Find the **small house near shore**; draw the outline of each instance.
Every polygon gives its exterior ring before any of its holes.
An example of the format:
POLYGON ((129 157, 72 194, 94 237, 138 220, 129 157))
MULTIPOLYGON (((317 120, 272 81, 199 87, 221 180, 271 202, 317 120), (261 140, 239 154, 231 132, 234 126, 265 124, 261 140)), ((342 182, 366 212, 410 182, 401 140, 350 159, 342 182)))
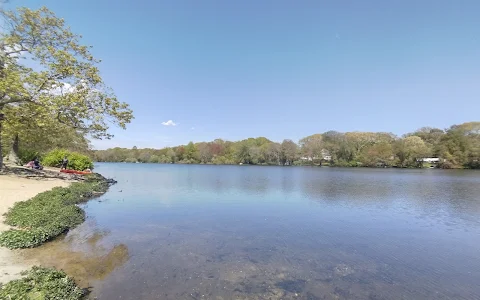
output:
POLYGON ((315 157, 308 156, 304 156, 300 158, 301 160, 306 161, 320 160, 320 159, 325 161, 329 161, 332 159, 330 154, 327 149, 322 149, 321 154, 321 156, 313 156, 315 157))
POLYGON ((416 160, 418 161, 416 162, 432 163, 438 163, 440 162, 440 158, 421 158, 416 160))

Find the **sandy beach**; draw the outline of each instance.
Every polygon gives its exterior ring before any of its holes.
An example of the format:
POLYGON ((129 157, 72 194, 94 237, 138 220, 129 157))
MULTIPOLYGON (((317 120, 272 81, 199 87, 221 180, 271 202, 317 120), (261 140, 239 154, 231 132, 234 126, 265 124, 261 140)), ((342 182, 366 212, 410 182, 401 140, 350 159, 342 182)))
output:
MULTIPOLYGON (((51 189, 58 186, 67 186, 71 183, 67 181, 58 179, 29 179, 6 175, 0 175, 0 232, 10 229, 3 222, 4 219, 3 214, 7 212, 9 207, 13 206, 15 202, 28 200, 37 194, 51 189)), ((19 256, 17 251, 13 251, 6 248, 0 247, 0 283, 5 283, 9 281, 20 277, 20 272, 29 268, 35 263, 35 261, 25 260, 19 256)))

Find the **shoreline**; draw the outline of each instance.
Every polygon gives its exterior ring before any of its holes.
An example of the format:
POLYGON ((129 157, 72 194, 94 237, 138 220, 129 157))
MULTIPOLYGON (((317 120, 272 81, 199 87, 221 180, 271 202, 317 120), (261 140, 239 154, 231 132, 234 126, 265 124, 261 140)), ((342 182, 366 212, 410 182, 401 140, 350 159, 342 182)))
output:
MULTIPOLYGON (((0 266, 2 274, 0 274, 0 298, 5 299, 30 298, 39 294, 43 295, 49 299, 83 299, 89 292, 89 286, 80 287, 74 276, 60 269, 46 258, 27 250, 40 247, 52 242, 65 233, 85 222, 85 212, 77 205, 89 201, 105 193, 116 181, 112 179, 108 179, 97 173, 87 176, 59 173, 57 169, 39 171, 22 168, 12 167, 0 173, 1 226, 0 231, 0 266)), ((70 256, 76 253, 64 251, 67 255, 61 259, 66 262, 70 256)), ((122 253, 128 255, 127 251, 115 251, 122 253)), ((51 251, 48 256, 52 256, 51 251)))
POLYGON ((289 168, 300 167, 323 168, 348 169, 388 169, 411 170, 471 170, 475 171, 480 170, 477 168, 454 167, 450 168, 430 167, 410 167, 388 166, 383 167, 363 166, 351 166, 329 165, 328 164, 322 165, 297 164, 291 165, 262 164, 225 164, 203 163, 167 163, 145 162, 125 162, 103 161, 95 161, 95 163, 106 164, 140 164, 163 165, 179 165, 186 166, 190 165, 207 166, 224 166, 253 167, 284 167, 289 168))
MULTIPOLYGON (((55 187, 67 187, 73 182, 64 179, 44 178, 30 179, 32 178, 23 178, 16 175, 2 174, 0 177, 0 233, 12 228, 4 223, 4 214, 17 202, 29 200, 38 194, 52 189, 55 187)), ((18 279, 22 277, 20 273, 29 269, 38 262, 33 259, 26 259, 21 255, 19 250, 11 250, 4 247, 0 247, 0 276, 0 283, 4 284, 12 280, 18 279)))

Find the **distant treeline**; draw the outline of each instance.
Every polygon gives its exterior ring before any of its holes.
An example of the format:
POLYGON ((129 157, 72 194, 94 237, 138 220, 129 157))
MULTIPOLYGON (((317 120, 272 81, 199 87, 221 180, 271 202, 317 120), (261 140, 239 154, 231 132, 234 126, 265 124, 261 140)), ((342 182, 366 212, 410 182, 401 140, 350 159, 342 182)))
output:
POLYGON ((95 161, 104 162, 179 163, 184 164, 240 164, 263 165, 322 165, 360 167, 414 167, 435 166, 441 168, 480 168, 480 122, 471 122, 458 125, 454 125, 445 130, 436 128, 425 127, 411 133, 398 137, 391 133, 379 132, 348 132, 344 133, 333 131, 307 136, 296 143, 287 139, 280 143, 274 142, 264 137, 250 138, 240 141, 234 142, 217 139, 211 142, 190 143, 185 145, 160 149, 117 148, 95 151, 94 155, 95 161))

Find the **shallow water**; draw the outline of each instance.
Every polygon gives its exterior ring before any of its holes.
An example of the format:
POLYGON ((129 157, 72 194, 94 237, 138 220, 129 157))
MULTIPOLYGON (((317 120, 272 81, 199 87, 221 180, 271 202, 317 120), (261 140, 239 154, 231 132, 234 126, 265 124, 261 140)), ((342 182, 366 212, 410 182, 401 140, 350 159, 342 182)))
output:
POLYGON ((98 164, 96 171, 119 181, 107 194, 84 205, 89 219, 62 239, 27 253, 40 259, 44 264, 60 267, 80 280, 83 286, 92 288, 91 298, 106 299, 480 299, 480 172, 470 171, 317 168, 297 167, 204 166, 132 164, 98 164))

